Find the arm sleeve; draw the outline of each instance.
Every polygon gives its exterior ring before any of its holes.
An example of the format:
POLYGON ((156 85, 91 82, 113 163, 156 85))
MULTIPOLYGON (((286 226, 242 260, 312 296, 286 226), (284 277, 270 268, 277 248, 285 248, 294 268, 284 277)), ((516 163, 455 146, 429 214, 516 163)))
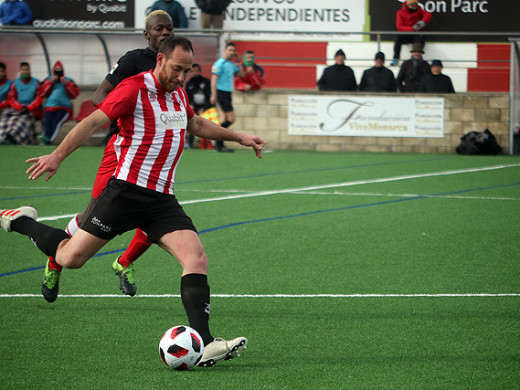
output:
POLYGON ((113 90, 107 96, 97 107, 106 114, 110 119, 112 121, 120 117, 131 115, 134 111, 139 92, 139 85, 142 81, 142 77, 133 77, 123 81, 113 90))
POLYGON ((8 94, 7 100, 9 105, 15 110, 20 111, 22 110, 23 106, 17 99, 18 99, 17 93, 15 85, 15 82, 13 81, 11 88, 8 94))
POLYGON ((73 80, 69 80, 65 85, 65 89, 67 96, 71 99, 75 99, 79 94, 79 89, 73 80))
POLYGON ((420 8, 421 16, 421 20, 425 22, 427 24, 429 24, 433 18, 433 14, 420 8))
POLYGON ((47 78, 42 85, 40 89, 40 93, 44 98, 49 96, 51 94, 53 87, 53 83, 51 79, 47 78))
POLYGON ((409 25, 405 24, 405 19, 404 21, 403 15, 401 11, 398 11, 396 15, 396 27, 398 31, 403 31, 410 32, 414 31, 412 25, 409 25))
POLYGON ((178 17, 179 23, 179 28, 187 28, 188 26, 188 21, 187 17, 185 13, 184 7, 180 4, 178 4, 178 6, 176 10, 176 13, 178 17))
POLYGON ((42 84, 38 83, 34 99, 27 107, 28 111, 34 111, 40 108, 41 105, 43 101, 43 97, 41 93, 41 85, 42 84))
POLYGON ((119 59, 114 67, 110 72, 105 78, 111 85, 115 87, 125 79, 138 73, 139 72, 135 72, 135 60, 131 54, 128 51, 124 56, 119 59))

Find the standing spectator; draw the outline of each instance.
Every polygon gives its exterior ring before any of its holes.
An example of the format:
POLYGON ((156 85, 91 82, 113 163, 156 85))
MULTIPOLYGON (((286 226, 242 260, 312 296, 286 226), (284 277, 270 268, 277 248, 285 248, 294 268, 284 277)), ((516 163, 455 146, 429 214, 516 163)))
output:
POLYGON ((264 72, 263 68, 255 63, 255 52, 248 50, 250 51, 246 51, 243 57, 243 65, 244 73, 242 77, 236 77, 234 83, 236 89, 244 92, 252 90, 259 90, 265 83, 264 77, 264 72))
POLYGON ((392 71, 384 66, 385 56, 383 52, 378 52, 375 56, 375 66, 364 71, 361 82, 359 86, 359 91, 374 92, 396 92, 396 84, 395 77, 392 71))
MULTIPOLYGON (((191 77, 186 83, 184 87, 187 93, 189 102, 196 114, 199 115, 212 106, 210 102, 211 92, 211 80, 201 75, 201 68, 199 64, 195 63, 192 66, 190 73, 191 77)), ((186 148, 193 148, 194 135, 188 132, 186 148)))
POLYGON ((423 60, 422 56, 423 52, 421 43, 417 43, 413 45, 411 52, 412 56, 411 59, 404 61, 400 69, 397 79, 397 85, 400 92, 417 92, 420 81, 424 75, 431 74, 430 66, 427 62, 423 60))
POLYGON ((53 76, 49 76, 42 85, 41 94, 46 100, 44 105, 43 128, 43 133, 40 137, 41 141, 41 145, 51 144, 54 140, 63 124, 72 116, 72 103, 71 99, 75 99, 79 93, 79 89, 72 79, 64 76, 64 70, 61 62, 57 61, 53 68, 53 76))
MULTIPOLYGON (((397 31, 404 32, 418 32, 423 30, 432 19, 433 15, 420 7, 417 0, 409 0, 404 2, 401 9, 396 14, 396 25, 397 31)), ((397 66, 399 63, 401 48, 402 44, 411 43, 420 43, 424 48, 425 42, 423 35, 413 34, 406 34, 404 35, 397 35, 394 46, 394 54, 391 66, 397 66)))
MULTIPOLYGON (((235 116, 232 104, 232 100, 233 80, 235 76, 243 76, 243 69, 235 64, 232 60, 236 59, 236 47, 234 43, 230 42, 225 46, 224 56, 217 60, 212 67, 211 90, 211 94, 210 101, 212 105, 218 103, 224 115, 224 120, 221 124, 222 127, 227 128, 235 121, 235 116)), ((232 150, 225 147, 223 141, 215 141, 215 149, 219 152, 232 152, 232 150)))
POLYGON ((443 63, 439 60, 433 60, 431 64, 431 73, 424 76, 421 80, 418 87, 418 92, 439 93, 455 93, 455 91, 450 77, 446 75, 442 74, 443 63))
POLYGON ((11 144, 15 143, 24 145, 32 142, 34 137, 34 130, 35 116, 41 116, 41 107, 42 98, 40 94, 40 84, 38 80, 31 77, 30 66, 27 62, 20 63, 20 77, 14 80, 11 86, 7 99, 10 107, 3 110, 3 114, 0 121, 0 143, 5 144, 11 144))
POLYGON ((188 28, 188 20, 185 13, 183 6, 179 2, 175 0, 156 0, 150 8, 150 13, 157 10, 161 10, 165 11, 169 14, 173 21, 174 28, 188 28))
POLYGON ((1 24, 6 25, 26 25, 31 21, 32 17, 32 13, 29 7, 25 2, 17 0, 5 0, 0 6, 0 20, 1 24))
POLYGON ((357 85, 354 73, 350 67, 345 65, 346 54, 340 48, 335 54, 335 64, 326 68, 318 82, 318 89, 321 91, 357 91, 357 85))
POLYGON ((195 0, 196 5, 200 8, 201 12, 201 29, 208 29, 212 28, 218 30, 223 28, 223 23, 225 11, 227 7, 231 2, 231 0, 195 0))
POLYGON ((1 114, 1 110, 10 106, 9 105, 7 98, 10 89, 12 84, 12 81, 7 78, 6 70, 6 66, 5 63, 0 63, 0 116, 1 114))

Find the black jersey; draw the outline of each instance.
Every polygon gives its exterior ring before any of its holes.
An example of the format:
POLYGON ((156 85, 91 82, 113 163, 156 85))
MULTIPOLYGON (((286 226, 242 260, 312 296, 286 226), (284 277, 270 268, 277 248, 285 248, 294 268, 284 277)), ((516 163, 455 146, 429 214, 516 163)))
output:
POLYGON ((142 48, 140 49, 136 49, 128 52, 118 60, 116 64, 105 78, 114 88, 123 80, 127 78, 138 74, 144 71, 148 71, 155 68, 157 54, 149 48, 142 48))

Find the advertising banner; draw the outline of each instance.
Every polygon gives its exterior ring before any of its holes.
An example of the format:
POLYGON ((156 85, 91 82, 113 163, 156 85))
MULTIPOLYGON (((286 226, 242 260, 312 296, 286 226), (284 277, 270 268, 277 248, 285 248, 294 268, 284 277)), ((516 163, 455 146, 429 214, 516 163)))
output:
MULTIPOLYGON (((433 14, 433 19, 424 31, 430 32, 487 32, 518 32, 518 15, 520 15, 520 1, 502 0, 419 0, 419 4, 427 11, 433 14)), ((396 13, 403 5, 402 0, 370 0, 369 9, 371 31, 396 31, 396 13)), ((454 34, 450 35, 431 35, 425 36, 426 40, 433 41, 507 41, 507 36, 495 36, 483 33, 482 35, 462 36, 454 34)))
POLYGON ((397 97, 358 97, 354 95, 325 96, 311 95, 290 95, 288 103, 288 133, 292 135, 334 136, 399 137, 443 138, 444 122, 444 98, 415 97, 411 98, 397 97))
POLYGON ((111 30, 134 27, 134 0, 100 0, 96 1, 86 0, 25 0, 24 2, 28 5, 32 13, 32 20, 25 25, 43 29, 105 30, 111 30))
MULTIPOLYGON (((225 30, 247 31, 254 32, 262 31, 305 32, 356 32, 363 31, 366 17, 365 0, 322 0, 318 2, 314 0, 232 0, 226 11, 224 26, 225 30)), ((193 0, 181 0, 187 16, 190 29, 200 29, 200 10, 193 0)), ((144 19, 148 8, 153 4, 155 0, 142 0, 137 3, 136 16, 136 27, 144 26, 144 19)))

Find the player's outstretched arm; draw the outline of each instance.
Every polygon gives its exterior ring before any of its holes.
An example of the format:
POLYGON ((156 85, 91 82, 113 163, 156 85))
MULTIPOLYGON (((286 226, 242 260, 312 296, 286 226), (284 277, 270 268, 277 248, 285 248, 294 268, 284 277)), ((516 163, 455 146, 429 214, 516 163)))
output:
POLYGON ((28 159, 25 163, 33 163, 26 171, 30 180, 34 180, 48 172, 46 179, 47 182, 57 171, 62 161, 75 150, 85 143, 92 135, 101 129, 110 122, 109 117, 102 111, 98 109, 74 127, 56 149, 51 154, 28 159))
POLYGON ((196 115, 189 120, 187 130, 194 135, 200 137, 200 138, 227 141, 234 141, 244 146, 251 147, 254 151, 257 157, 262 158, 262 150, 265 145, 265 141, 259 136, 238 133, 222 127, 205 118, 196 115))

